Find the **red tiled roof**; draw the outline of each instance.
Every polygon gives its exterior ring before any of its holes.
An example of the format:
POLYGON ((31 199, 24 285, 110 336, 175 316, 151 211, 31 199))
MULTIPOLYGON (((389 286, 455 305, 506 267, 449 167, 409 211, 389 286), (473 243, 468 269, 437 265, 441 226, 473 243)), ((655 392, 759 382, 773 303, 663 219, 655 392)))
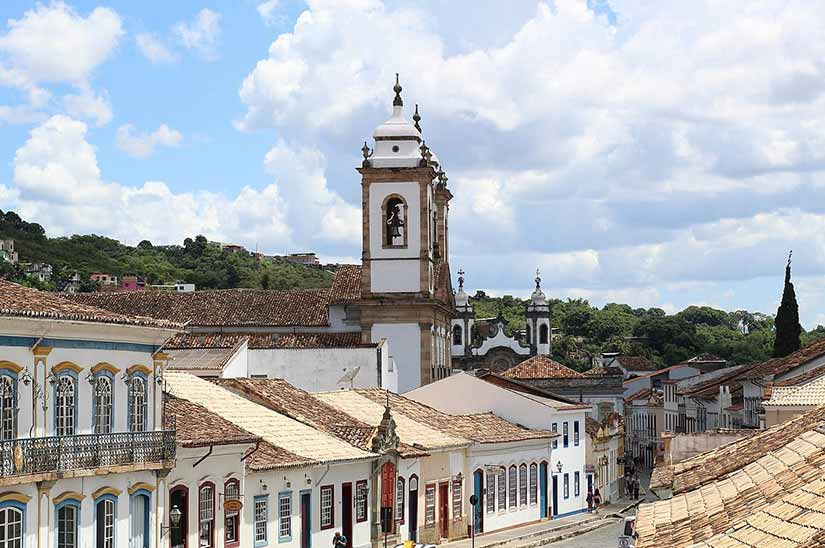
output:
POLYGON ((585 425, 585 431, 591 438, 595 438, 601 428, 601 424, 596 420, 590 417, 591 416, 586 416, 585 425))
POLYGON ((535 379, 558 378, 583 378, 585 375, 567 367, 543 355, 538 355, 530 358, 510 369, 500 374, 504 377, 518 379, 535 379))
POLYGON ((743 379, 752 379, 768 377, 773 377, 787 372, 799 366, 825 355, 825 339, 819 339, 791 354, 781 358, 774 358, 756 365, 749 370, 743 377, 743 379))
POLYGON ((70 301, 56 294, 25 287, 5 280, 0 280, 0 316, 40 318, 60 320, 105 323, 164 328, 171 329, 180 329, 180 325, 173 322, 163 321, 142 315, 138 315, 115 312, 80 303, 70 301))
POLYGON ((648 399, 651 393, 652 393, 652 389, 648 388, 644 388, 636 392, 625 398, 624 398, 626 402, 631 402, 635 400, 642 399, 648 399))
POLYGON ((271 327, 300 326, 317 327, 328 325, 329 289, 292 290, 286 291, 243 289, 172 292, 156 291, 77 293, 69 297, 75 302, 94 306, 122 314, 140 314, 154 318, 169 320, 194 326, 211 327, 229 326, 234 327, 252 326, 271 327))
POLYGON ((662 368, 644 356, 637 356, 621 355, 614 358, 626 369, 632 371, 656 371, 662 368))
POLYGON ((183 446, 192 448, 219 445, 245 444, 257 442, 260 438, 239 427, 201 406, 184 399, 175 397, 169 394, 163 394, 163 423, 165 428, 176 430, 176 442, 183 446))
POLYGON ((377 343, 361 343, 361 332, 331 333, 271 333, 249 332, 200 333, 196 332, 176 335, 166 343, 165 348, 170 350, 174 349, 219 348, 232 348, 242 339, 249 339, 249 349, 338 348, 346 348, 375 347, 377 343))
POLYGON ((623 376, 622 370, 617 367, 605 367, 602 366, 598 367, 594 367, 582 373, 586 376, 590 377, 613 376, 623 376))
POLYGON ((277 469, 289 468, 314 464, 320 464, 318 461, 297 455, 287 450, 262 440, 257 449, 248 454, 249 458, 246 462, 250 469, 254 471, 267 471, 277 469))
POLYGON ((451 276, 449 267, 449 263, 445 261, 441 261, 435 266, 434 281, 434 286, 435 290, 434 294, 435 298, 443 303, 453 306, 454 304, 454 296, 451 284, 451 276))
POLYGON ((623 384, 627 385, 631 383, 636 380, 646 378, 652 377, 681 367, 689 367, 688 365, 682 364, 678 364, 661 369, 640 375, 634 376, 624 381, 623 384))
POLYGON ((346 303, 358 301, 361 297, 362 269, 360 265, 339 265, 335 273, 332 286, 330 292, 330 303, 346 303))
POLYGON ((794 386, 801 385, 819 378, 825 376, 825 365, 822 365, 799 375, 780 381, 769 383, 775 386, 794 386))

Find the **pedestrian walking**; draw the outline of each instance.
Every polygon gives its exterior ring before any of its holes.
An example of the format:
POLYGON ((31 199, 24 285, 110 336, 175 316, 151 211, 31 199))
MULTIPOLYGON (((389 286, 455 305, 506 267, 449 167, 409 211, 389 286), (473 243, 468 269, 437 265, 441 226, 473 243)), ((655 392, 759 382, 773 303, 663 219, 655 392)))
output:
POLYGON ((633 484, 634 499, 637 500, 639 499, 639 494, 640 486, 638 478, 635 478, 633 484))
POLYGON ((600 492, 598 488, 596 488, 593 494, 593 502, 594 508, 596 513, 598 513, 598 510, 601 503, 601 496, 600 492))
POLYGON ((592 513, 593 511, 593 502, 594 500, 593 493, 589 488, 586 499, 586 500, 588 508, 588 513, 592 513))

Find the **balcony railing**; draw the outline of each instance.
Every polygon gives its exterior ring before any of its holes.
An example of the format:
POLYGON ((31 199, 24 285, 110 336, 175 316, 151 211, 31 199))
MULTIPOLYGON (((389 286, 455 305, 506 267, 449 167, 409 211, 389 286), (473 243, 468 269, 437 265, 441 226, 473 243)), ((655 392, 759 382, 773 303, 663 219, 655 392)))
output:
POLYGON ((37 474, 61 472, 133 464, 151 464, 174 460, 176 452, 175 430, 143 432, 123 432, 104 434, 90 434, 54 437, 23 438, 12 440, 0 441, 0 478, 37 474))

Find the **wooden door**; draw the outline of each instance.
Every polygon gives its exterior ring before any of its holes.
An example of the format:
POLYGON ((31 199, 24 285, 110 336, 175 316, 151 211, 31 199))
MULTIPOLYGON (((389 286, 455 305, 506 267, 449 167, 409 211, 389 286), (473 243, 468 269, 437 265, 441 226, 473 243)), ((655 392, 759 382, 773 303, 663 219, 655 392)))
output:
POLYGON ((548 517, 547 490, 547 478, 548 466, 547 462, 542 462, 540 465, 540 477, 539 475, 541 515, 539 516, 543 519, 548 517))
POLYGON ((442 538, 448 538, 449 532, 449 487, 448 483, 443 483, 439 485, 439 509, 440 531, 442 538))
POLYGON ((342 486, 342 531, 347 541, 346 548, 352 548, 353 544, 352 535, 353 537, 353 519, 352 510, 353 506, 352 495, 352 483, 344 483, 342 486))
POLYGON ((483 470, 476 470, 474 474, 474 494, 476 497, 476 503, 473 507, 474 530, 477 535, 483 532, 484 506, 483 507, 484 499, 483 487, 484 483, 484 474, 483 470))
POLYGON ((559 512, 558 511, 558 476, 553 474, 552 481, 552 516, 557 516, 559 512))
POLYGON ((310 492, 302 492, 300 498, 300 508, 301 534, 300 543, 301 548, 311 548, 311 496, 310 492))
POLYGON ((418 477, 414 475, 410 477, 408 495, 408 528, 409 540, 417 541, 418 497, 418 477))

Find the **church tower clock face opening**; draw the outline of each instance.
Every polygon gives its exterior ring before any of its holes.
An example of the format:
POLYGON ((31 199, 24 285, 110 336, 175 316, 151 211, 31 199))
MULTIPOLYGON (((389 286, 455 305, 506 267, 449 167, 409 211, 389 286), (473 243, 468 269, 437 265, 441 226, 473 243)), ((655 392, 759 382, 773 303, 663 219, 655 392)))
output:
POLYGON ((401 85, 396 74, 392 116, 373 131, 374 147, 370 148, 366 143, 362 149, 364 160, 358 170, 362 178, 362 262, 361 313, 362 339, 366 342, 389 341, 389 350, 398 369, 399 392, 403 392, 449 375, 451 370, 450 351, 450 322, 454 314, 454 300, 450 283, 448 247, 448 216, 451 193, 447 187, 447 178, 436 155, 426 143, 422 135, 418 105, 412 123, 405 117, 401 85))

